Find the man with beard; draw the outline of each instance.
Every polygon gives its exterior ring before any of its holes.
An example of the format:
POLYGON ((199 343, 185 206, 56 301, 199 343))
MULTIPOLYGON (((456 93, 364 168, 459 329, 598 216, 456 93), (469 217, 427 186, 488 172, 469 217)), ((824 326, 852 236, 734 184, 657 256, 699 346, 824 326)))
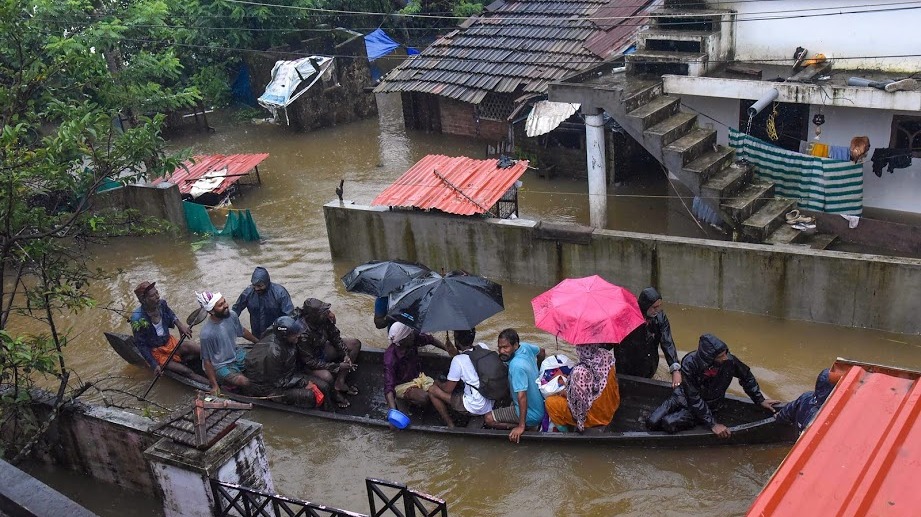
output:
POLYGON ((652 378, 658 367, 659 359, 658 348, 661 348, 670 372, 673 388, 681 385, 681 369, 669 321, 662 307, 662 297, 654 287, 648 287, 642 291, 638 299, 638 304, 646 322, 632 332, 618 345, 614 349, 618 373, 648 378, 652 378))
POLYGON ((251 277, 251 285, 242 292, 236 302, 232 307, 232 311, 238 316, 242 315, 243 310, 248 310, 250 314, 251 332, 258 337, 262 337, 265 332, 279 317, 290 314, 294 309, 289 293, 284 287, 271 281, 268 271, 262 267, 256 267, 251 277))
POLYGON ((297 347, 300 361, 306 372, 314 377, 324 390, 330 389, 336 404, 341 408, 349 407, 350 403, 346 397, 358 395, 358 387, 346 383, 348 374, 356 368, 361 342, 354 338, 343 338, 336 324, 335 314, 330 310, 330 304, 315 298, 307 298, 302 306, 293 312, 294 317, 304 324, 304 332, 300 335, 297 347))
POLYGON ((500 332, 497 341, 499 358, 508 363, 510 391, 513 406, 495 409, 486 414, 485 423, 488 427, 510 430, 509 440, 514 443, 519 443, 521 436, 525 430, 537 430, 545 414, 545 404, 536 381, 539 375, 537 365, 543 361, 546 356, 545 350, 532 344, 521 342, 516 330, 508 328, 500 332))
POLYGON ((768 411, 775 413, 774 405, 779 402, 765 398, 749 367, 729 352, 727 344, 709 333, 700 337, 698 350, 685 355, 681 362, 682 384, 674 390, 672 395, 650 414, 647 420, 647 427, 651 430, 662 430, 671 433, 689 429, 699 424, 705 425, 721 438, 729 438, 730 432, 726 425, 717 422, 715 416, 723 404, 726 392, 733 379, 737 378, 742 388, 755 404, 762 406, 768 411))
POLYGON ((249 381, 244 373, 246 351, 236 346, 236 337, 243 337, 253 343, 258 342, 257 338, 247 329, 242 326, 237 315, 231 311, 226 299, 218 292, 195 293, 200 306, 210 314, 202 329, 200 337, 202 365, 211 386, 211 393, 217 395, 221 391, 219 383, 244 388, 249 387, 249 381))

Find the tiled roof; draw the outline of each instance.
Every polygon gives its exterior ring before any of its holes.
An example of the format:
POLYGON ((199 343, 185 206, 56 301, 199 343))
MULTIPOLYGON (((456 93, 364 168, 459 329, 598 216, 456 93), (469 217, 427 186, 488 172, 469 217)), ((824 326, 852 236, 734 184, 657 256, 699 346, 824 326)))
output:
POLYGON ((649 0, 509 0, 483 15, 468 20, 461 25, 468 27, 452 31, 437 40, 420 54, 409 59, 392 71, 374 92, 418 92, 435 94, 478 105, 487 93, 544 93, 548 83, 589 68, 624 50, 644 23, 644 19, 626 18, 645 11, 653 2, 649 0))
POLYGON ((158 178, 150 182, 154 185, 167 181, 176 184, 182 194, 189 194, 195 181, 211 171, 218 171, 227 167, 226 178, 212 191, 217 194, 221 194, 228 188, 250 172, 270 155, 266 153, 259 154, 209 155, 198 155, 194 157, 194 163, 190 161, 185 163, 166 178, 158 178))
POLYGON ((838 382, 829 398, 749 509, 749 516, 778 516, 799 515, 846 516, 867 515, 913 516, 921 514, 921 492, 918 488, 918 480, 921 475, 921 385, 918 372, 852 362, 839 359, 835 367, 850 368, 838 382))
POLYGON ((466 157, 451 157, 440 155, 428 155, 418 162, 373 200, 371 204, 377 206, 392 206, 436 209, 448 213, 463 215, 481 214, 492 208, 527 169, 528 161, 521 159, 508 168, 498 168, 498 159, 477 160, 466 157))

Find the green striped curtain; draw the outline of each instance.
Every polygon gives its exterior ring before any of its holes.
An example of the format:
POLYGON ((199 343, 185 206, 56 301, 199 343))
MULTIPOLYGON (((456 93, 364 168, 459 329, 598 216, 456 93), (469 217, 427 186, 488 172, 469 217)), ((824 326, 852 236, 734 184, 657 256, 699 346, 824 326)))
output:
POLYGON ((729 128, 729 145, 737 150, 737 158, 746 160, 754 165, 757 178, 774 183, 778 195, 796 200, 799 207, 828 213, 854 215, 862 215, 863 185, 863 165, 845 161, 840 161, 806 155, 778 147, 734 129, 729 128))

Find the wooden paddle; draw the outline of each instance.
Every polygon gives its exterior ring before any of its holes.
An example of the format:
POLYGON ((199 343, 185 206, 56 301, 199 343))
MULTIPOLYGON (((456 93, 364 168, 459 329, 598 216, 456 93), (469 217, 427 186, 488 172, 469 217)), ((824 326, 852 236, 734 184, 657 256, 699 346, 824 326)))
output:
MULTIPOLYGON (((163 373, 171 360, 186 338, 186 335, 182 335, 178 343, 173 349, 164 363, 158 370, 153 381, 141 397, 141 399, 145 399, 151 390, 163 373)), ((202 322, 209 314, 201 306, 187 317, 186 321, 190 331, 196 325, 202 322)))

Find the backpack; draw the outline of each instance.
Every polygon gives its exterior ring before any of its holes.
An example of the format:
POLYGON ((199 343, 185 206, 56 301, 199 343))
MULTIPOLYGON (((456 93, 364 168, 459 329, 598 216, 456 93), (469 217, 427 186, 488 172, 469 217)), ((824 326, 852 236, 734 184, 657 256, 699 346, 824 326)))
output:
POLYGON ((479 388, 472 386, 486 398, 495 401, 508 399, 510 395, 510 385, 508 375, 508 368, 495 351, 485 349, 476 345, 472 350, 464 352, 470 359, 479 378, 479 388))

